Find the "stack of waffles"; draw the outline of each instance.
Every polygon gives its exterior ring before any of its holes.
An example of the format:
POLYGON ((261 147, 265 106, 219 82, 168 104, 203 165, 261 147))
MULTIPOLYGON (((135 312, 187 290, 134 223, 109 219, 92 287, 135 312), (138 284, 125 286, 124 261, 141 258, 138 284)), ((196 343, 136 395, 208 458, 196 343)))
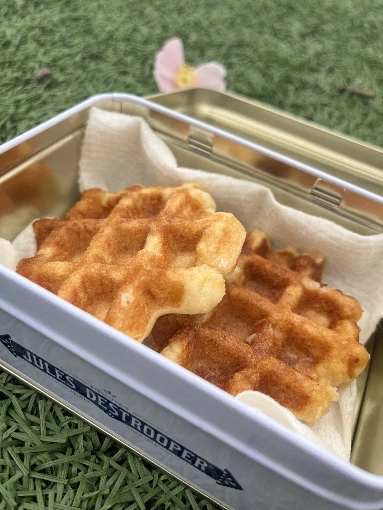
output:
POLYGON ((186 184, 177 188, 135 186, 115 193, 94 189, 86 190, 77 204, 61 219, 40 219, 33 224, 38 249, 34 257, 21 260, 17 268, 19 273, 138 341, 142 341, 149 336, 156 350, 168 358, 233 395, 249 389, 265 393, 290 410, 301 420, 314 422, 327 413, 332 402, 338 399, 337 387, 354 380, 367 364, 369 355, 359 340, 359 329, 356 323, 363 313, 357 300, 321 283, 325 260, 321 253, 300 254, 293 248, 274 250, 264 232, 252 231, 246 236, 244 228, 232 214, 217 212, 212 197, 195 184, 186 184))

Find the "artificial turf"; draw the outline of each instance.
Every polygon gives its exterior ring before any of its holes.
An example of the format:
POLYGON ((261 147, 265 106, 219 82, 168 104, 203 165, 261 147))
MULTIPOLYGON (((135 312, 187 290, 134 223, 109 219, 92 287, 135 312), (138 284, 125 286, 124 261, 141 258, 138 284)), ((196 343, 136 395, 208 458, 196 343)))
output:
MULTIPOLYGON (((383 107, 381 91, 383 80, 382 24, 383 16, 380 0, 321 0, 280 0, 276 3, 265 0, 196 0, 192 2, 149 0, 0 0, 0 142, 6 141, 95 93, 117 91, 145 95, 157 91, 152 73, 154 56, 166 39, 176 36, 183 38, 187 62, 193 65, 216 59, 227 67, 227 85, 229 90, 254 98, 340 131, 379 145, 383 145, 381 122, 383 107), (369 98, 337 90, 341 86, 373 92, 377 97, 369 98), (43 68, 49 69, 52 78, 42 82, 36 81, 36 74, 43 68)), ((0 437, 4 444, 0 451, 0 508, 44 508, 63 508, 63 499, 67 508, 93 508, 92 503, 112 509, 135 508, 209 508, 207 503, 180 485, 85 427, 81 422, 48 401, 2 374, 1 381, 3 391, 0 401, 0 437), (33 451, 33 443, 21 425, 20 418, 27 424, 28 430, 45 437, 43 444, 52 449, 44 453, 33 451), (107 470, 91 483, 86 482, 90 470, 102 469, 107 470), (127 503, 112 499, 121 493, 116 483, 125 488, 127 503), (43 468, 50 459, 59 460, 67 456, 67 461, 43 468), (80 456, 69 460, 74 451, 80 456), (43 409, 44 423, 38 417, 43 409), (49 435, 56 436, 50 444, 49 435)))

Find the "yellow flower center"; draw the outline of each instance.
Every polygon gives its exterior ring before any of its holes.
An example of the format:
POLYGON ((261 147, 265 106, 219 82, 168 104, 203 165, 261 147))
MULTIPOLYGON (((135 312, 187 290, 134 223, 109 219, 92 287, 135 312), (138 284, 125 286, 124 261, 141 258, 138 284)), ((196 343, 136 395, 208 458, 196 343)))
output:
POLYGON ((196 73, 194 68, 184 63, 178 70, 174 78, 174 81, 177 86, 182 89, 188 87, 192 87, 196 85, 196 73))

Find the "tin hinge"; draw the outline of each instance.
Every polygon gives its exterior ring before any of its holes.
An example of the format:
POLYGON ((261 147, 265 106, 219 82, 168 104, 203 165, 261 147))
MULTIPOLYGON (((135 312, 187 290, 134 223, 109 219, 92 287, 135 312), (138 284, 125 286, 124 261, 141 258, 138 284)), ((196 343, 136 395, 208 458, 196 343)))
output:
POLYGON ((187 139, 187 145, 192 149, 197 152, 202 153, 206 155, 211 155, 213 150, 213 143, 214 135, 206 132, 201 129, 190 126, 187 139))
POLYGON ((338 186, 327 182, 319 178, 318 178, 315 183, 310 192, 310 195, 315 199, 330 206, 335 207, 339 207, 342 201, 344 194, 346 190, 338 186))

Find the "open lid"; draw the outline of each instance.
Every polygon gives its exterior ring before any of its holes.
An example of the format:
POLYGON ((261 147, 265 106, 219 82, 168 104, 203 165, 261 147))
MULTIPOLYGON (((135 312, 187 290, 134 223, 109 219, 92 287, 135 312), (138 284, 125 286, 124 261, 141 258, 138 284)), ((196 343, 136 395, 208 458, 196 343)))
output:
MULTIPOLYGON (((242 174, 281 190, 302 200, 317 204, 355 222, 362 227, 360 233, 374 233, 383 231, 383 205, 360 193, 361 189, 379 196, 383 203, 383 153, 382 149, 332 131, 288 114, 258 102, 237 95, 205 89, 189 89, 169 94, 151 96, 152 101, 204 122, 261 146, 270 152, 259 152, 218 136, 213 137, 199 129, 185 130, 183 123, 167 122, 161 117, 156 126, 165 136, 184 141, 197 152, 203 153, 219 163, 226 163, 237 169, 242 174), (351 185, 348 189, 307 172, 308 166, 351 185)), ((278 200, 287 203, 283 198, 277 195, 278 200)))

